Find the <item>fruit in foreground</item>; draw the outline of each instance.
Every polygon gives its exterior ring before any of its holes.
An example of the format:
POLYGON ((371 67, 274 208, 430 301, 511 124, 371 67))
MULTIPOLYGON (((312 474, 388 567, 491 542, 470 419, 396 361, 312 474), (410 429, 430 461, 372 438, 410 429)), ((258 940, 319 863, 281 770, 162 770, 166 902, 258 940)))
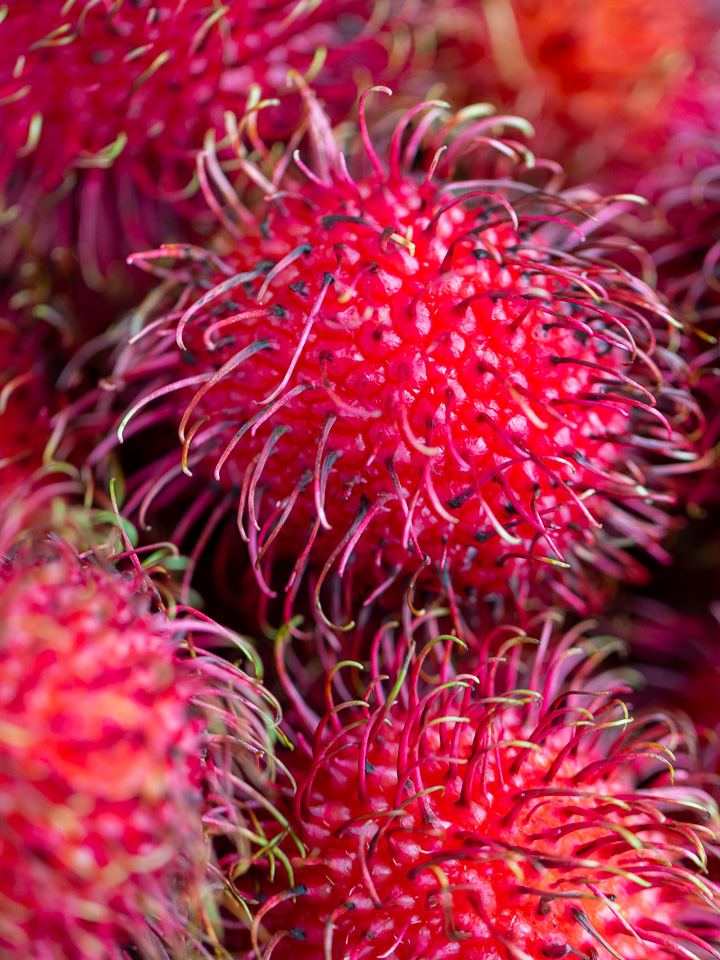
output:
MULTIPOLYGON (((256 732, 266 718, 260 686, 232 665, 199 650, 192 659, 180 643, 189 630, 208 630, 208 623, 170 622, 157 608, 144 580, 79 556, 71 544, 55 534, 14 536, 23 519, 14 508, 3 517, 0 576, 0 896, 0 957, 19 960, 32 956, 49 960, 120 960, 128 955, 157 958, 199 947, 215 919, 206 913, 205 875, 211 850, 203 837, 203 816, 231 798, 248 748, 259 758, 267 748, 256 732)), ((223 817, 216 815, 211 826, 217 833, 223 817)), ((235 824, 243 817, 239 802, 235 824)))
POLYGON ((419 104, 399 123, 386 154, 379 158, 363 127, 341 152, 317 103, 306 93, 308 134, 302 152, 266 163, 248 160, 239 130, 233 134, 247 191, 237 200, 207 151, 204 158, 228 207, 207 194, 224 227, 214 246, 223 256, 197 247, 167 246, 131 259, 177 283, 176 292, 131 339, 106 387, 113 386, 129 406, 117 433, 121 438, 177 428, 180 443, 152 467, 153 442, 147 445, 131 503, 144 515, 154 500, 161 506, 194 489, 193 518, 235 513, 261 588, 272 594, 274 558, 294 563, 287 588, 297 584, 308 562, 318 564, 317 607, 325 578, 351 570, 378 588, 406 579, 436 592, 471 597, 501 595, 522 608, 540 594, 581 610, 599 606, 612 579, 642 579, 642 569, 626 548, 632 545, 665 560, 660 541, 668 529, 666 466, 692 467, 698 425, 692 398, 679 387, 684 361, 674 353, 675 321, 648 285, 612 259, 623 238, 593 239, 593 231, 625 206, 584 191, 553 193, 552 184, 531 185, 533 157, 520 142, 497 138, 523 121, 485 116, 482 108, 449 118, 442 103, 419 104), (479 151, 488 176, 472 182, 457 180, 456 167, 471 151, 479 151))
MULTIPOLYGON (((704 875, 718 826, 715 804, 700 790, 684 782, 692 753, 692 735, 685 744, 675 719, 655 711, 632 718, 623 699, 628 689, 622 676, 596 666, 618 649, 615 642, 583 635, 582 626, 552 640, 553 617, 547 617, 536 640, 503 629, 487 640, 475 671, 454 675, 447 647, 453 638, 440 637, 421 651, 401 647, 384 675, 358 673, 356 663, 338 663, 326 678, 327 714, 315 716, 285 675, 286 691, 297 709, 300 726, 288 766, 298 785, 279 809, 288 818, 290 838, 268 819, 268 839, 278 836, 290 863, 273 884, 244 878, 237 886, 256 912, 246 944, 265 960, 308 957, 418 960, 422 957, 500 958, 627 958, 718 956, 717 886, 704 875), (333 695, 343 684, 352 690, 348 702, 333 695)), ((380 628, 374 658, 391 648, 394 624, 380 628)))

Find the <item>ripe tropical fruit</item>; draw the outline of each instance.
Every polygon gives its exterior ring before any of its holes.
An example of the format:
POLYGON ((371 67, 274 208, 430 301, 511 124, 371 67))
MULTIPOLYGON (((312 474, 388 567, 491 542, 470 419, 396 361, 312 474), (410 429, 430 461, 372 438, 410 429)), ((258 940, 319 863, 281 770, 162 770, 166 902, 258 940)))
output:
MULTIPOLYGON (((31 249, 42 256, 65 246, 77 251, 87 284, 121 293, 128 276, 121 268, 126 253, 170 237, 188 237, 188 221, 198 209, 190 200, 197 188, 194 157, 209 130, 223 130, 223 112, 285 90, 288 70, 312 77, 336 119, 341 119, 357 99, 357 72, 384 75, 403 63, 397 5, 378 8, 372 0, 339 0, 307 4, 234 0, 224 5, 197 0, 103 0, 87 3, 59 0, 15 0, 0 8, 0 127, 0 207, 3 211, 4 234, 0 241, 0 265, 7 265, 20 249, 31 249)), ((297 103, 286 100, 286 109, 267 112, 269 138, 284 137, 294 126, 297 103)))
POLYGON ((307 94, 307 152, 256 164, 249 160, 236 130, 236 150, 249 187, 240 201, 219 174, 226 210, 209 194, 226 228, 212 250, 170 245, 131 259, 151 271, 159 261, 164 290, 176 290, 131 337, 106 386, 130 401, 117 433, 121 440, 154 426, 177 429, 180 443, 150 470, 151 448, 132 503, 166 502, 183 489, 199 489, 193 517, 212 504, 215 517, 234 509, 261 587, 271 593, 271 556, 294 559, 293 584, 309 560, 319 563, 318 592, 330 571, 372 571, 375 585, 408 575, 447 593, 512 596, 520 608, 538 591, 582 610, 602 602, 606 578, 641 579, 643 570, 625 549, 632 544, 662 559, 661 539, 668 528, 666 464, 693 462, 698 425, 692 398, 679 387, 684 363, 675 350, 678 324, 648 284, 612 259, 621 238, 593 239, 593 230, 625 206, 582 190, 562 194, 531 185, 525 175, 535 159, 518 141, 497 139, 504 120, 468 114, 447 120, 443 104, 420 104, 400 123, 384 158, 377 155, 364 127, 348 149, 363 149, 366 170, 353 178, 318 104, 307 94), (489 152, 492 174, 472 182, 455 179, 456 162, 476 148, 489 152), (418 169, 416 152, 424 135, 430 163, 418 169))
POLYGON ((282 833, 268 817, 269 852, 284 851, 290 862, 273 884, 248 878, 239 890, 255 910, 246 945, 262 958, 419 957, 515 958, 576 956, 629 958, 716 956, 720 930, 714 905, 719 890, 705 875, 719 820, 711 798, 686 781, 692 750, 673 717, 655 711, 632 718, 625 702, 627 678, 599 664, 618 649, 615 641, 587 636, 583 626, 553 638, 553 616, 536 624, 537 639, 506 630, 488 636, 473 670, 456 675, 446 646, 455 640, 442 635, 421 650, 403 644, 387 665, 381 654, 392 641, 393 624, 386 624, 372 657, 380 657, 382 674, 359 672, 360 663, 338 662, 325 678, 327 713, 314 715, 285 673, 286 692, 297 711, 296 749, 287 765, 298 786, 279 806, 294 840, 269 841, 282 833), (335 693, 349 685, 350 699, 335 693))
MULTIPOLYGON (((25 514, 17 497, 4 504, 0 524, 0 662, 3 680, 0 695, 0 900, 0 956, 7 960, 36 956, 56 960, 95 960, 105 958, 188 956, 212 932, 215 914, 206 875, 212 852, 203 832, 225 834, 238 851, 244 844, 231 841, 243 824, 246 771, 260 770, 271 751, 274 700, 255 679, 194 643, 193 636, 230 645, 232 637, 205 619, 179 616, 171 621, 161 610, 136 553, 129 551, 139 571, 121 572, 122 555, 116 552, 112 564, 94 559, 60 534, 92 528, 91 516, 49 500, 51 492, 66 492, 61 482, 28 494, 25 514), (236 797, 234 816, 224 809, 236 797), (43 526, 53 516, 56 528, 43 526)), ((96 556, 105 556, 115 538, 103 546, 95 532, 96 556)))
POLYGON ((571 0, 546 3, 541 0, 490 0, 480 3, 446 0, 435 8, 430 27, 418 27, 418 43, 430 50, 420 61, 428 73, 412 71, 402 82, 412 90, 440 81, 452 102, 468 103, 479 94, 497 107, 517 113, 537 124, 537 151, 561 163, 573 182, 599 182, 608 191, 634 189, 638 176, 653 168, 669 134, 668 120, 680 107, 688 80, 708 60, 718 17, 711 1, 693 0, 680 6, 669 0, 597 0, 593 3, 571 0))

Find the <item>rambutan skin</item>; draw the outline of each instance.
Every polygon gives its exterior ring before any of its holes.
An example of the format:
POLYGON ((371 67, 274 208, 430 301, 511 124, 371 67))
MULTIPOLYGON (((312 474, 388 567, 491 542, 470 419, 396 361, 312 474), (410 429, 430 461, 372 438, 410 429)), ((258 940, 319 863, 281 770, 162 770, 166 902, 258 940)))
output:
MULTIPOLYGON (((291 868, 272 884, 247 877, 237 884, 239 894, 256 907, 248 945, 259 956, 347 958, 494 957, 661 957, 717 955, 718 923, 712 905, 718 889, 703 876, 717 827, 717 813, 709 796, 690 786, 673 785, 672 765, 683 738, 673 718, 656 712, 632 720, 622 697, 629 689, 613 671, 597 673, 597 666, 617 645, 583 636, 583 626, 550 642, 552 619, 548 617, 536 640, 500 631, 486 643, 476 670, 455 675, 444 637, 420 651, 399 649, 388 674, 358 674, 356 664, 339 662, 326 678, 327 712, 321 720, 310 712, 285 676, 286 691, 298 708, 302 732, 295 734, 296 752, 287 763, 298 790, 279 810, 287 817, 291 837, 280 838, 291 868), (350 683, 350 700, 336 704, 333 692, 350 683)), ((373 658, 392 642, 393 624, 384 627, 373 658)), ((268 839, 280 831, 268 820, 268 839)))
POLYGON ((177 659, 176 644, 164 618, 151 612, 147 596, 137 592, 138 584, 107 569, 80 562, 68 544, 53 538, 26 544, 0 568, 0 789, 2 812, 0 831, 0 957, 45 957, 54 960, 106 957, 121 960, 123 946, 133 942, 145 957, 157 955, 147 920, 169 945, 178 942, 187 921, 184 911, 197 895, 207 857, 201 827, 201 720, 191 703, 205 692, 197 676, 177 659))
MULTIPOLYGON (((613 240, 593 243, 585 211, 607 220, 615 208, 590 193, 551 194, 508 179, 534 162, 525 147, 495 140, 499 121, 451 122, 431 142, 432 174, 408 172, 419 137, 403 145, 411 115, 399 125, 383 162, 363 138, 373 170, 352 181, 317 104, 308 97, 310 144, 318 160, 311 171, 298 156, 299 175, 253 168, 237 143, 244 172, 270 199, 249 209, 231 200, 227 212, 209 195, 228 232, 217 241, 223 258, 195 247, 168 247, 132 258, 147 269, 163 258, 174 260, 180 294, 129 346, 117 364, 114 381, 125 397, 148 384, 121 424, 121 438, 157 421, 178 425, 182 449, 162 461, 132 500, 142 506, 183 471, 219 481, 228 491, 262 588, 269 591, 262 564, 265 555, 300 556, 291 580, 295 580, 319 535, 325 535, 322 581, 330 570, 375 568, 381 580, 430 565, 460 590, 514 595, 519 605, 544 587, 578 609, 596 606, 603 595, 588 584, 589 567, 609 578, 641 578, 641 568, 623 549, 631 542, 663 558, 658 544, 670 524, 661 507, 668 499, 663 471, 668 461, 692 462, 699 423, 692 398, 677 387, 684 365, 673 348, 672 319, 649 286, 607 258, 613 240), (515 157, 507 174, 473 182, 454 182, 454 162, 478 142, 515 157)), ((444 109, 429 103, 429 122, 444 109)), ((218 187, 228 199, 228 185, 219 178, 218 187)))
MULTIPOLYGON (((223 138, 225 110, 243 110, 249 98, 261 99, 286 90, 288 70, 313 77, 337 120, 343 118, 357 98, 355 71, 364 70, 383 76, 390 66, 395 10, 388 9, 387 25, 371 0, 347 0, 318 4, 232 2, 221 7, 201 0, 150 0, 68 4, 58 0, 16 0, 2 9, 0 71, 0 124, 5 132, 0 149, 0 192, 6 229, 0 247, 0 263, 8 264, 19 249, 30 249, 42 256, 59 247, 77 247, 84 275, 90 286, 121 288, 127 279, 121 260, 129 252, 163 240, 192 236, 189 224, 198 207, 190 200, 196 189, 194 155, 210 130, 223 138)), ((288 100, 286 113, 276 109, 265 114, 269 139, 283 138, 294 126, 298 101, 288 100)))

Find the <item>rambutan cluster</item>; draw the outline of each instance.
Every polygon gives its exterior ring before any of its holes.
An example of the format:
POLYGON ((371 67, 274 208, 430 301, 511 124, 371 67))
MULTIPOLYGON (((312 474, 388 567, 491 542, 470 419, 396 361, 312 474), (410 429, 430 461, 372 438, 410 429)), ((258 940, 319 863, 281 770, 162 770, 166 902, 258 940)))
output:
MULTIPOLYGON (((338 662, 326 678, 327 713, 315 716, 285 674, 288 695, 295 707, 293 737, 297 748, 287 764, 298 785, 279 808, 289 824, 285 833, 267 817, 268 838, 277 837, 289 860, 270 889, 265 884, 247 937, 256 956, 269 957, 486 957, 672 957, 717 954, 716 885, 706 878, 705 848, 717 837, 717 812, 711 798, 683 781, 687 732, 670 717, 651 712, 633 719, 623 699, 629 690, 621 674, 597 667, 618 648, 612 640, 588 637, 586 624, 554 638, 552 617, 542 620, 537 639, 510 630, 498 630, 477 649, 473 671, 454 673, 448 650, 455 638, 440 636, 421 649, 393 642, 394 623, 378 631, 368 676, 358 671, 359 664, 338 662), (349 701, 335 703, 335 691, 351 689, 349 701), (392 662, 381 659, 390 646, 392 662)), ((247 877, 237 892, 251 902, 258 898, 247 877)))
POLYGON ((684 510, 696 518, 718 501, 718 77, 713 1, 527 0, 11 0, 0 16, 0 960, 543 960, 720 960, 717 630, 707 627, 708 566, 720 562, 709 533, 685 532, 684 510), (630 639, 631 669, 621 640, 596 635, 592 612, 630 639), (655 607, 632 592, 655 576, 649 589, 673 607, 655 607))
POLYGON ((639 579, 643 571, 625 547, 640 546, 662 559, 660 541, 668 528, 666 468, 692 464, 699 421, 693 399, 682 390, 682 362, 673 349, 675 321, 647 284, 612 260, 613 238, 592 242, 593 228, 623 207, 586 191, 559 193, 526 182, 534 158, 518 142, 496 140, 501 120, 451 118, 429 134, 444 105, 424 104, 401 121, 382 160, 365 134, 362 142, 371 171, 353 179, 317 103, 308 95, 310 169, 298 153, 268 170, 252 164, 236 143, 244 175, 266 195, 260 202, 248 187, 248 209, 218 178, 227 212, 208 194, 226 229, 216 245, 222 256, 193 247, 167 247, 131 258, 146 269, 170 259, 175 266, 157 271, 180 291, 131 340, 112 377, 122 397, 140 394, 119 426, 120 439, 161 423, 178 431, 180 441, 132 495, 136 507, 187 484, 183 474, 197 477, 204 488, 193 509, 218 505, 224 495, 206 484, 213 478, 225 489, 224 511, 235 510, 261 589, 271 592, 271 557, 297 557, 289 582, 296 583, 306 563, 321 555, 317 594, 328 573, 352 568, 374 586, 405 576, 463 596, 513 595, 519 608, 537 593, 585 610, 603 601, 603 577, 639 579), (469 182, 456 179, 455 163, 476 146, 499 152, 506 175, 469 182), (431 136, 428 171, 412 169, 422 134, 431 136))

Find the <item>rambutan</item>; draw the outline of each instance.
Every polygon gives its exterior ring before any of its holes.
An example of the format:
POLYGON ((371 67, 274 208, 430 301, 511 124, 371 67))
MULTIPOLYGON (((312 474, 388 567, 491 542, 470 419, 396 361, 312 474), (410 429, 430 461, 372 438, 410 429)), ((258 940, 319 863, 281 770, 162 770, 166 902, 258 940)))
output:
POLYGON ((653 168, 668 136, 667 119, 682 95, 685 82, 706 55, 717 26, 716 14, 707 0, 695 0, 679 5, 669 0, 559 0, 550 4, 541 0, 491 0, 483 3, 449 0, 436 8, 431 25, 419 30, 419 44, 426 33, 428 74, 410 73, 404 82, 415 92, 419 75, 426 84, 440 81, 449 99, 462 105, 481 96, 498 107, 518 113, 538 125, 536 148, 542 155, 560 161, 573 182, 599 182, 612 191, 633 189, 638 175, 653 168))
POLYGON ((261 588, 272 594, 271 558, 292 558, 291 587, 309 562, 320 557, 316 600, 329 573, 355 568, 374 589, 406 575, 442 594, 511 596, 520 609, 538 592, 581 610, 599 605, 612 578, 642 579, 642 568, 626 549, 637 546, 664 560, 660 541, 668 528, 666 464, 693 462, 698 423, 692 398, 677 386, 684 364, 675 351, 676 323, 652 289, 611 258, 622 238, 592 241, 592 229, 625 206, 583 190, 556 194, 520 179, 535 159, 518 141, 497 139, 502 124, 523 126, 521 121, 462 115, 430 133, 445 106, 420 104, 398 126, 384 162, 375 152, 364 127, 349 149, 364 150, 371 169, 354 179, 317 103, 307 94, 310 168, 298 153, 273 162, 252 164, 237 137, 238 162, 249 184, 242 204, 205 153, 229 210, 208 194, 227 231, 215 243, 222 256, 197 247, 167 246, 131 259, 165 277, 159 295, 175 282, 181 292, 133 336, 104 387, 136 400, 120 423, 119 439, 159 426, 178 426, 181 445, 154 463, 147 451, 127 508, 144 518, 149 504, 201 487, 181 524, 186 533, 206 510, 215 522, 234 509, 261 588), (492 174, 472 182, 453 179, 458 158, 477 147, 489 151, 492 174), (430 140, 428 172, 413 169, 422 137, 430 140))
POLYGON ((367 679, 353 663, 338 662, 326 678, 327 713, 321 719, 311 713, 285 676, 286 688, 303 724, 288 768, 297 782, 297 792, 282 806, 294 844, 268 819, 268 856, 277 849, 286 853, 290 867, 272 884, 243 882, 239 891, 255 909, 247 945, 260 957, 407 958, 461 956, 465 958, 618 957, 627 958, 716 956, 720 930, 716 902, 718 888, 704 876, 718 827, 717 810, 707 794, 682 782, 686 731, 670 715, 654 712, 633 719, 623 699, 629 687, 618 671, 596 669, 619 646, 613 639, 587 637, 587 623, 552 641, 553 617, 546 617, 536 640, 503 629, 488 637, 474 671, 455 675, 446 647, 454 638, 441 637, 420 651, 400 644, 378 674, 378 659, 392 640, 392 623, 379 630, 367 679), (335 703, 335 691, 350 683, 351 700, 335 703))
MULTIPOLYGON (((384 75, 403 61, 401 35, 392 5, 380 10, 372 0, 334 0, 330 3, 267 2, 236 0, 222 6, 205 0, 103 0, 87 3, 59 0, 16 0, 1 8, 0 99, 0 205, 6 230, 0 250, 0 261, 7 263, 20 246, 44 255, 58 248, 77 245, 84 275, 90 286, 127 283, 121 261, 129 251, 188 233, 174 218, 186 218, 197 209, 186 202, 196 188, 194 157, 209 130, 222 131, 224 111, 284 90, 289 69, 312 78, 336 120, 342 118, 357 100, 356 74, 384 75)), ((266 114, 269 138, 282 137, 293 128, 295 103, 287 100, 285 112, 277 109, 266 114)))
POLYGON ((2 515, 0 583, 0 808, 0 957, 14 960, 31 956, 48 960, 120 960, 129 956, 154 957, 204 955, 202 943, 212 931, 213 913, 206 878, 210 848, 203 836, 203 818, 210 833, 238 831, 243 809, 243 769, 260 768, 269 749, 274 699, 241 670, 194 646, 192 635, 223 634, 219 627, 197 617, 169 620, 159 609, 142 568, 130 575, 78 553, 70 541, 39 531, 48 515, 65 517, 57 526, 64 531, 91 525, 90 515, 48 503, 42 508, 29 496, 25 517, 41 527, 24 531, 22 503, 2 515), (227 816, 225 809, 231 796, 238 795, 234 816, 227 816))

